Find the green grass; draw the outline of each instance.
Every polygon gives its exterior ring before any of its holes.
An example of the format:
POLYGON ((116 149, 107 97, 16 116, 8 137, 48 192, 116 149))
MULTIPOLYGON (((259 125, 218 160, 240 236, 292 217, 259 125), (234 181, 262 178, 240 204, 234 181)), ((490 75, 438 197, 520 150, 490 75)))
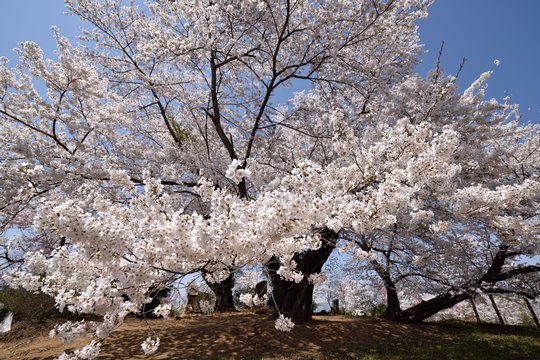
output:
POLYGON ((365 360, 438 359, 460 359, 488 360, 499 359, 523 359, 540 360, 540 332, 533 328, 515 327, 504 327, 489 325, 475 325, 462 323, 460 324, 440 324, 454 331, 453 341, 448 341, 438 344, 422 344, 420 340, 404 339, 401 346, 379 349, 378 353, 373 355, 359 354, 353 358, 365 360))
POLYGON ((353 344, 349 349, 327 349, 321 353, 312 353, 300 352, 276 358, 281 360, 288 359, 297 360, 304 359, 323 360, 321 359, 390 360, 496 360, 540 360, 540 332, 536 327, 513 326, 502 326, 490 324, 474 324, 458 322, 445 322, 431 325, 442 329, 450 335, 444 339, 424 338, 414 338, 404 337, 398 341, 373 344, 369 347, 364 346, 355 348, 353 344))

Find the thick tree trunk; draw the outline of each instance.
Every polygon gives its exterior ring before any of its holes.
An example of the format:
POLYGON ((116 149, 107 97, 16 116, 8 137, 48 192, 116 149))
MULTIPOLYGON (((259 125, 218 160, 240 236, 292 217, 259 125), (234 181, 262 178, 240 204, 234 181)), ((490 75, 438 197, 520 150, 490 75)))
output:
POLYGON ((501 325, 505 325, 505 323, 504 319, 501 314, 495 301, 493 295, 488 295, 488 296, 493 307, 495 311, 499 321, 501 325))
POLYGON ((539 329, 540 329, 540 323, 538 318, 530 302, 527 298, 524 298, 526 305, 530 312, 534 322, 539 329))
POLYGON ((390 277, 388 273, 387 276, 383 276, 383 278, 387 295, 387 306, 381 317, 394 321, 395 321, 400 319, 402 310, 401 309, 396 287, 394 282, 392 282, 390 277))
POLYGON ((297 271, 303 272, 304 276, 301 282, 297 283, 283 280, 277 272, 282 264, 274 256, 266 265, 272 286, 272 296, 275 307, 275 316, 282 314, 286 317, 290 318, 295 324, 302 324, 310 321, 312 316, 313 294, 314 285, 308 282, 309 275, 321 272, 323 266, 334 249, 337 238, 337 234, 330 230, 325 229, 320 231, 321 236, 323 240, 323 244, 320 249, 306 251, 295 255, 293 258, 297 265, 297 271))
POLYGON ((481 320, 475 303, 473 298, 471 298, 470 301, 472 307, 477 323, 481 323, 481 320))
POLYGON ((443 310, 450 308, 464 300, 471 298, 472 294, 466 292, 454 294, 447 292, 429 300, 420 302, 419 304, 402 311, 397 321, 401 322, 412 323, 420 322, 434 315, 443 310))
POLYGON ((269 267, 269 272, 272 279, 273 293, 275 316, 282 314, 286 317, 290 318, 296 324, 300 324, 305 323, 311 320, 311 316, 313 300, 313 290, 314 286, 305 279, 298 283, 283 280, 274 272, 278 269, 272 270, 269 267))
POLYGON ((207 281, 203 274, 205 281, 209 287, 214 293, 216 297, 216 301, 214 307, 214 312, 227 312, 236 311, 234 304, 232 289, 234 286, 234 275, 232 272, 226 279, 220 282, 213 282, 207 281))

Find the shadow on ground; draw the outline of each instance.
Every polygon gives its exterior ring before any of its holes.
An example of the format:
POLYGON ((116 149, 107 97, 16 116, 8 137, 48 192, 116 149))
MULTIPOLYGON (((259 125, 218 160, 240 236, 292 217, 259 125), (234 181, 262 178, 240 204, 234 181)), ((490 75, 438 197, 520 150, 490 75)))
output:
MULTIPOLYGON (((507 327, 459 323, 430 323, 410 325, 398 324, 371 317, 315 316, 312 323, 296 327, 289 333, 278 332, 274 327, 274 322, 268 315, 240 312, 236 313, 193 316, 176 319, 158 319, 145 321, 137 318, 130 318, 104 342, 99 359, 278 359, 334 359, 391 360, 413 359, 418 360, 507 359, 540 360, 540 332, 533 328, 507 327), (141 343, 149 336, 160 337, 161 345, 157 353, 146 358, 141 349, 141 343)), ((25 335, 9 339, 0 337, 0 359, 40 359, 57 357, 64 350, 82 346, 89 340, 81 339, 74 344, 64 345, 40 332, 29 337, 27 329, 19 328, 25 335)))

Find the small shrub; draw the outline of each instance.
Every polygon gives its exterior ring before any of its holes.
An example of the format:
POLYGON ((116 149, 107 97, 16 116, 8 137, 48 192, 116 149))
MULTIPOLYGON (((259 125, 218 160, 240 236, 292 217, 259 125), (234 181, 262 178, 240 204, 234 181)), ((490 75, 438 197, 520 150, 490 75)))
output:
POLYGON ((521 312, 520 316, 521 320, 520 323, 524 326, 535 326, 535 324, 531 316, 528 315, 522 312, 521 312))
POLYGON ((372 316, 380 316, 384 313, 386 309, 386 305, 384 304, 376 304, 369 310, 369 314, 372 316))

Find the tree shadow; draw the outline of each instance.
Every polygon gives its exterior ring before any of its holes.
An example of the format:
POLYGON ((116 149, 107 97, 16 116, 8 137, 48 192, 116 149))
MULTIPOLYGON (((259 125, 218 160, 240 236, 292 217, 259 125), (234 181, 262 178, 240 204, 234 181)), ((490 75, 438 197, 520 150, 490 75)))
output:
POLYGON ((145 358, 140 345, 147 336, 160 336, 161 347, 151 359, 244 359, 280 356, 299 353, 320 353, 346 350, 351 347, 355 352, 364 350, 368 353, 379 352, 388 346, 398 347, 404 344, 404 339, 419 339, 425 343, 431 340, 438 342, 453 339, 443 329, 423 324, 419 325, 403 325, 372 318, 352 318, 336 316, 315 316, 312 323, 296 327, 289 333, 277 331, 274 327, 274 321, 267 316, 248 313, 236 313, 232 314, 216 314, 212 316, 195 316, 178 320, 153 320, 148 322, 153 331, 148 331, 143 321, 130 319, 106 341, 102 348, 102 359, 115 359, 124 358, 141 359, 145 358))

